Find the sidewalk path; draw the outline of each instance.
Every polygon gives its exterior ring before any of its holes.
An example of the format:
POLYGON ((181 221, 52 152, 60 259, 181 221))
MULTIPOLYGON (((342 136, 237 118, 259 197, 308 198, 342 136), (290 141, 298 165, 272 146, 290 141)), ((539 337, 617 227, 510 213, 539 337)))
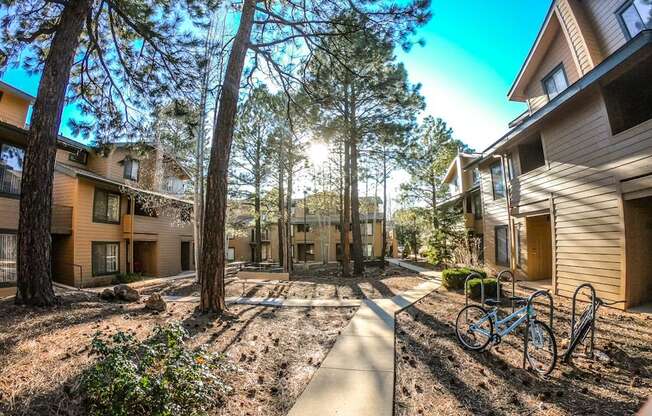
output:
MULTIPOLYGON (((240 304, 279 307, 357 307, 361 305, 363 301, 362 299, 315 299, 293 298, 273 298, 251 297, 229 297, 225 299, 227 304, 240 304)), ((162 296, 166 302, 199 302, 200 298, 197 296, 162 296)))
POLYGON ((386 259, 391 263, 418 272, 429 280, 401 294, 388 299, 365 300, 336 342, 287 416, 391 416, 393 412, 395 348, 394 331, 394 315, 440 287, 440 273, 415 266, 393 259, 386 259))

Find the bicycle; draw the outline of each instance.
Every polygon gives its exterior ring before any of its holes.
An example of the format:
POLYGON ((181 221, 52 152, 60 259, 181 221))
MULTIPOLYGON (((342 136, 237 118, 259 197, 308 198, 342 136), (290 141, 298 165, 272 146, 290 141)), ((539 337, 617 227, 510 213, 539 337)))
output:
POLYGON ((553 300, 549 292, 541 290, 533 293, 527 298, 512 296, 508 298, 517 309, 503 319, 499 319, 498 312, 500 304, 500 280, 498 280, 497 299, 484 299, 484 284, 481 280, 482 299, 484 304, 493 307, 488 311, 480 305, 467 305, 458 314, 456 321, 456 333, 458 340, 464 348, 475 351, 481 351, 491 344, 498 345, 504 337, 511 333, 524 323, 527 325, 525 330, 523 368, 527 361, 532 369, 544 376, 548 375, 555 368, 558 356, 555 338, 551 329, 552 323, 553 300), (546 295, 550 302, 550 326, 538 320, 533 305, 533 299, 546 295))

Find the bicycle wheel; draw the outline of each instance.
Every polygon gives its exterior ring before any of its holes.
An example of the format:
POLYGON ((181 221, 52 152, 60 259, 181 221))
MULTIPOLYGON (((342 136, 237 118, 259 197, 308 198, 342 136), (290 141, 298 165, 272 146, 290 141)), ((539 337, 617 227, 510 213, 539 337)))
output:
POLYGON ((550 374, 555 367, 557 359, 557 352, 556 343, 553 332, 545 323, 535 320, 529 324, 529 333, 527 334, 526 357, 532 369, 544 376, 550 374))
POLYGON ((459 313, 456 320, 456 333, 458 340, 464 348, 471 350, 478 351, 482 350, 488 345, 492 338, 493 332, 493 323, 491 318, 487 313, 485 309, 476 305, 469 305, 462 309, 459 313))

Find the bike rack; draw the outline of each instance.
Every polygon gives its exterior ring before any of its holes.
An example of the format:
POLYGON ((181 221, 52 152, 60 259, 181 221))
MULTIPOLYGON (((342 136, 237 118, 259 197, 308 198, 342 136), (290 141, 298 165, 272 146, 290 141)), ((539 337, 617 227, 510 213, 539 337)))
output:
MULTIPOLYGON (((572 298, 572 313, 571 317, 570 340, 569 345, 573 344, 574 338, 579 335, 580 328, 577 328, 577 334, 575 329, 576 317, 576 310, 577 296, 583 288, 589 288, 591 295, 591 304, 588 310, 590 314, 590 331, 591 335, 589 347, 589 357, 593 358, 594 347, 595 327, 596 311, 597 307, 596 300, 597 298, 595 288, 589 283, 583 283, 576 288, 572 298)), ((565 361, 569 360, 571 354, 566 354, 565 361)))
POLYGON ((525 331, 524 339, 524 343, 523 368, 526 369, 527 353, 527 346, 529 334, 530 320, 530 311, 533 306, 533 302, 535 298, 540 297, 547 297, 549 301, 549 324, 551 331, 553 328, 553 323, 554 301, 552 296, 548 290, 539 290, 529 295, 527 302, 527 315, 525 331))
POLYGON ((500 305, 500 298, 502 279, 503 275, 509 274, 512 284, 511 298, 512 312, 513 314, 515 311, 514 297, 515 295, 515 283, 516 281, 513 273, 509 270, 503 270, 496 276, 497 282, 497 300, 500 305))
POLYGON ((468 306, 469 290, 468 292, 467 284, 470 279, 476 277, 480 279, 481 285, 481 303, 484 307, 485 300, 484 279, 480 274, 476 272, 471 272, 466 278, 464 283, 465 299, 465 306, 468 306))

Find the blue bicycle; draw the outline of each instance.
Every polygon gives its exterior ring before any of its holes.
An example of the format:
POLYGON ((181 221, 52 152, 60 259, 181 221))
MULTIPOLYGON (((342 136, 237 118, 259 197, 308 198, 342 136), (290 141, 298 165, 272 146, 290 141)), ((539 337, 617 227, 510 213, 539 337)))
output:
POLYGON ((491 344, 496 345, 500 343, 503 337, 508 335, 524 324, 526 325, 524 333, 524 350, 523 367, 527 361, 532 369, 543 376, 548 375, 555 367, 557 360, 557 350, 555 338, 550 326, 536 319, 536 312, 532 302, 536 297, 546 296, 550 302, 550 320, 552 325, 552 298, 548 291, 538 291, 526 298, 512 296, 507 298, 512 304, 512 313, 500 320, 498 313, 501 302, 499 292, 496 299, 484 299, 484 289, 482 289, 483 304, 492 307, 488 310, 478 305, 467 305, 459 313, 456 320, 456 334, 459 341, 464 348, 476 351, 482 351, 491 344))

